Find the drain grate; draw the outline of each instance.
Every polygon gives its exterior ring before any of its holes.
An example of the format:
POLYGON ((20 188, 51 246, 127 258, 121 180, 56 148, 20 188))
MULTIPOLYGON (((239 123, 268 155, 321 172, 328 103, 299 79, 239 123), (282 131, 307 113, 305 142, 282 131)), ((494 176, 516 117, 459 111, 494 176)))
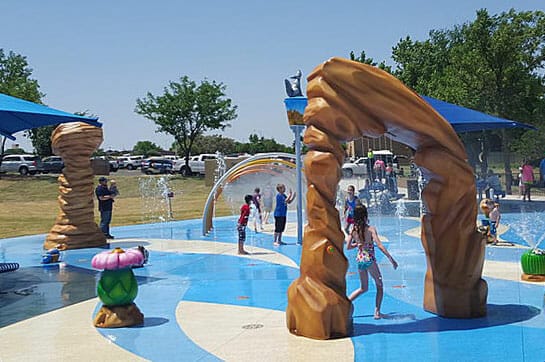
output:
POLYGON ((262 324, 246 324, 248 325, 243 325, 242 328, 245 329, 257 329, 262 328, 265 326, 262 324))
POLYGON ((15 294, 23 296, 27 296, 33 294, 35 290, 38 287, 35 285, 29 287, 20 289, 14 291, 15 294))

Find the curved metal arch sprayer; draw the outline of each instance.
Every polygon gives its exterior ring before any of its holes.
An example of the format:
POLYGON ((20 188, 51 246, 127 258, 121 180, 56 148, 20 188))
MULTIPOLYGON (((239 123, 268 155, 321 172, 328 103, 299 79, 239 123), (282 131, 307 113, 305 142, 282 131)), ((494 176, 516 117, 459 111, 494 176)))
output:
POLYGON ((305 158, 305 173, 307 180, 307 217, 300 268, 301 275, 288 288, 287 326, 292 333, 318 339, 326 339, 350 335, 352 330, 352 303, 347 299, 345 277, 348 263, 343 251, 344 238, 335 204, 335 192, 340 179, 340 171, 344 154, 340 143, 365 136, 374 137, 385 135, 416 150, 415 163, 423 169, 428 182, 422 194, 428 212, 422 218, 421 240, 426 254, 427 262, 424 291, 424 309, 445 317, 468 318, 486 315, 487 283, 481 278, 484 261, 484 241, 476 230, 476 195, 474 179, 463 145, 449 123, 419 96, 391 75, 375 67, 339 58, 332 58, 318 67, 309 75, 307 88, 308 102, 303 119, 307 127, 303 140, 310 149, 305 158))
POLYGON ((203 235, 207 235, 213 227, 213 218, 215 203, 223 191, 224 185, 250 172, 266 172, 264 169, 256 168, 249 170, 247 169, 255 166, 272 164, 276 163, 295 169, 296 165, 295 162, 296 156, 292 154, 279 152, 277 153, 264 153, 253 156, 236 164, 223 175, 215 184, 209 194, 203 210, 203 225, 202 229, 203 235))

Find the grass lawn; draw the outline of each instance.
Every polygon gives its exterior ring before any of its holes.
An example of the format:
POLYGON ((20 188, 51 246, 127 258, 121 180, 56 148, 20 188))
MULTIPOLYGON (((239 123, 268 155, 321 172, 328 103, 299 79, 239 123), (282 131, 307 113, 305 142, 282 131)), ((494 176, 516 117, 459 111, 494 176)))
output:
MULTIPOLYGON (((53 225, 59 209, 57 200, 58 192, 57 176, 45 175, 23 177, 16 175, 1 175, 0 182, 0 197, 2 207, 0 207, 0 238, 47 233, 53 225)), ((150 222, 148 211, 149 203, 141 195, 141 184, 159 176, 118 176, 113 174, 109 177, 116 180, 121 195, 115 200, 112 226, 129 225, 150 222)), ((183 178, 179 176, 170 176, 169 185, 176 195, 171 200, 174 220, 201 218, 206 200, 212 187, 205 186, 204 178, 183 178)), ((232 210, 219 199, 216 211, 217 216, 232 215, 232 210)), ((95 219, 98 224, 98 213, 95 200, 95 219)), ((96 186, 98 177, 94 177, 96 186)))

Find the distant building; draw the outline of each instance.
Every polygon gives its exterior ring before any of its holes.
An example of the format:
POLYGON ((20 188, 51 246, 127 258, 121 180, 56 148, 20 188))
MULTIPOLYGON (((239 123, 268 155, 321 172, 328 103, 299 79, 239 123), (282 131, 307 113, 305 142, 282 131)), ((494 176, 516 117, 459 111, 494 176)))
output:
POLYGON ((376 138, 363 137, 346 143, 346 157, 356 159, 360 157, 367 157, 367 152, 370 148, 374 150, 390 150, 395 155, 403 155, 409 157, 413 155, 412 150, 407 146, 401 143, 395 141, 385 136, 383 136, 376 138))

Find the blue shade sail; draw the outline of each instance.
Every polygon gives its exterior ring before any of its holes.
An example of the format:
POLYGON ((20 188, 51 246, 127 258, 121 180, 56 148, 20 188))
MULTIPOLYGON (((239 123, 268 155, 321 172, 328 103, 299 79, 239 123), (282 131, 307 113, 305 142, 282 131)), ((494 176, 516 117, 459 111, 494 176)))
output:
POLYGON ((0 93, 0 134, 14 140, 13 134, 20 131, 34 128, 62 123, 73 122, 84 122, 97 127, 101 127, 102 123, 98 122, 98 118, 81 116, 58 110, 42 105, 17 98, 0 93))
POLYGON ((470 132, 495 129, 508 128, 523 128, 537 130, 534 126, 510 120, 497 117, 471 109, 463 107, 433 98, 425 96, 420 96, 429 104, 444 118, 448 121, 457 133, 470 132))

